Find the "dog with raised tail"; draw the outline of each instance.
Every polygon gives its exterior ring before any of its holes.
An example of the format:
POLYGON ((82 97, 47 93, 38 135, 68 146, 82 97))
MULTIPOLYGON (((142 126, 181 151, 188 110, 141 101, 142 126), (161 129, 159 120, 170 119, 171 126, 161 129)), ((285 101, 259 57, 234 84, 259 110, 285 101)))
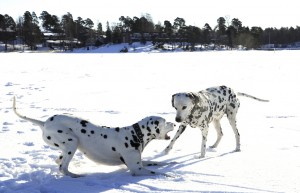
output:
POLYGON ((68 115, 55 115, 48 118, 45 122, 24 116, 17 112, 16 105, 16 100, 14 96, 13 103, 13 109, 16 115, 22 119, 26 120, 41 127, 43 140, 50 146, 63 151, 56 161, 59 166, 59 170, 64 174, 73 177, 77 177, 81 176, 68 171, 69 164, 77 149, 90 159, 98 163, 109 165, 116 165, 125 164, 129 169, 132 175, 160 175, 169 176, 169 175, 149 170, 144 167, 146 166, 157 166, 166 165, 167 163, 148 161, 142 161, 141 155, 145 147, 154 139, 169 140, 168 132, 172 131, 176 125, 166 121, 164 118, 156 116, 149 116, 127 127, 118 127, 112 128, 96 125, 84 119, 68 115))
POLYGON ((235 94, 231 88, 224 86, 216 87, 208 88, 202 91, 198 92, 185 92, 174 94, 172 97, 172 105, 176 110, 176 122, 181 123, 178 130, 176 134, 167 147, 164 151, 167 153, 171 150, 175 142, 185 130, 188 125, 193 128, 197 127, 201 129, 202 133, 202 137, 201 154, 199 158, 205 157, 206 149, 206 144, 209 125, 212 121, 217 132, 217 139, 215 143, 210 147, 215 149, 218 145, 223 135, 221 126, 220 121, 225 113, 234 132, 236 141, 236 146, 235 151, 240 151, 240 135, 237 128, 236 123, 236 117, 239 106, 240 108, 240 103, 237 96, 242 96, 250 98, 257 100, 261 102, 268 102, 268 100, 260 99, 256 97, 243 93, 237 93, 235 94))

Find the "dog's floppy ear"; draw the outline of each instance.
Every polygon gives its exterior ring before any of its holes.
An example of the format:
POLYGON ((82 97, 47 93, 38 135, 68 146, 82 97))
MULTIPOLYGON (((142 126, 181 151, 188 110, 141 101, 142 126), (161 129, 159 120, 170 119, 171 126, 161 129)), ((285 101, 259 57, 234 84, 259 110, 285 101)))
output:
POLYGON ((194 105, 198 104, 200 102, 199 99, 199 98, 195 93, 191 92, 189 94, 188 92, 188 97, 191 98, 192 102, 193 100, 194 105))
POLYGON ((173 94, 172 97, 172 107, 174 107, 175 109, 174 102, 174 98, 176 94, 173 94))

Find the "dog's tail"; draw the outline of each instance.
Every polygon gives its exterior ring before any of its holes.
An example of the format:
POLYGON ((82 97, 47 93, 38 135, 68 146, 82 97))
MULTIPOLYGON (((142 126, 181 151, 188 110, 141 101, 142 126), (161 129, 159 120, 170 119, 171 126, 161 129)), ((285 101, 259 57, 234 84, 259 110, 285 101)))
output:
POLYGON ((35 119, 29 118, 18 113, 16 109, 16 98, 14 95, 13 102, 13 109, 15 114, 20 118, 33 123, 34 124, 39 126, 42 127, 44 126, 44 122, 40 121, 35 119))
POLYGON ((257 100, 261 102, 269 102, 269 100, 261 99, 250 95, 245 93, 242 93, 238 92, 237 94, 238 96, 242 96, 250 98, 257 100))

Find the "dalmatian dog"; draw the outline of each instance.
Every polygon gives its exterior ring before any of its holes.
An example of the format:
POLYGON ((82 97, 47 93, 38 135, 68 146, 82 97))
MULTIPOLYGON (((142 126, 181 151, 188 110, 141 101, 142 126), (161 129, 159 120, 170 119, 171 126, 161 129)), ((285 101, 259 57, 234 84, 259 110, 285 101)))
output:
POLYGON ((159 166, 168 164, 164 163, 149 161, 141 161, 141 154, 148 143, 154 139, 169 140, 168 132, 172 131, 174 129, 175 125, 161 117, 153 116, 147 117, 130 126, 111 128, 103 126, 98 126, 86 120, 67 115, 55 115, 47 119, 45 122, 26 117, 18 113, 16 109, 16 101, 14 97, 13 109, 17 116, 34 124, 39 126, 42 130, 42 136, 44 141, 50 146, 63 151, 56 161, 59 166, 59 170, 64 174, 73 177, 79 177, 81 176, 70 172, 68 169, 69 164, 77 149, 90 159, 98 163, 109 165, 116 165, 125 164, 129 169, 133 176, 148 175, 160 175, 169 176, 169 175, 156 172, 147 169, 143 166, 159 166))
POLYGON ((247 94, 243 93, 239 93, 235 94, 232 89, 225 86, 220 86, 218 87, 214 87, 198 92, 192 92, 186 93, 186 92, 174 94, 172 97, 172 106, 177 110, 175 121, 181 123, 177 132, 174 137, 164 151, 165 153, 169 153, 173 146, 175 142, 185 130, 188 125, 194 128, 199 127, 202 132, 202 137, 201 154, 198 158, 204 158, 206 151, 206 144, 209 125, 212 121, 217 132, 217 139, 215 143, 210 147, 215 149, 218 145, 223 135, 220 123, 220 121, 225 113, 234 132, 236 141, 236 146, 235 151, 240 151, 240 135, 237 128, 236 123, 236 117, 239 106, 240 108, 240 103, 236 95, 248 97, 262 102, 268 102, 268 100, 263 100, 247 94))

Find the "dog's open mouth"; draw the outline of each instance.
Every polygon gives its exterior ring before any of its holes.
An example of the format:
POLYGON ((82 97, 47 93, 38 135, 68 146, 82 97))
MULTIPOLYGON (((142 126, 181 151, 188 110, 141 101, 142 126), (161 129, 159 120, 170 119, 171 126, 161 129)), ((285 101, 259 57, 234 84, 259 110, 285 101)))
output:
POLYGON ((170 140, 170 137, 167 132, 165 135, 165 140, 170 140))
POLYGON ((167 131, 165 135, 165 140, 170 140, 170 136, 167 134, 175 129, 174 128, 176 125, 170 122, 167 122, 166 125, 166 129, 167 131))

